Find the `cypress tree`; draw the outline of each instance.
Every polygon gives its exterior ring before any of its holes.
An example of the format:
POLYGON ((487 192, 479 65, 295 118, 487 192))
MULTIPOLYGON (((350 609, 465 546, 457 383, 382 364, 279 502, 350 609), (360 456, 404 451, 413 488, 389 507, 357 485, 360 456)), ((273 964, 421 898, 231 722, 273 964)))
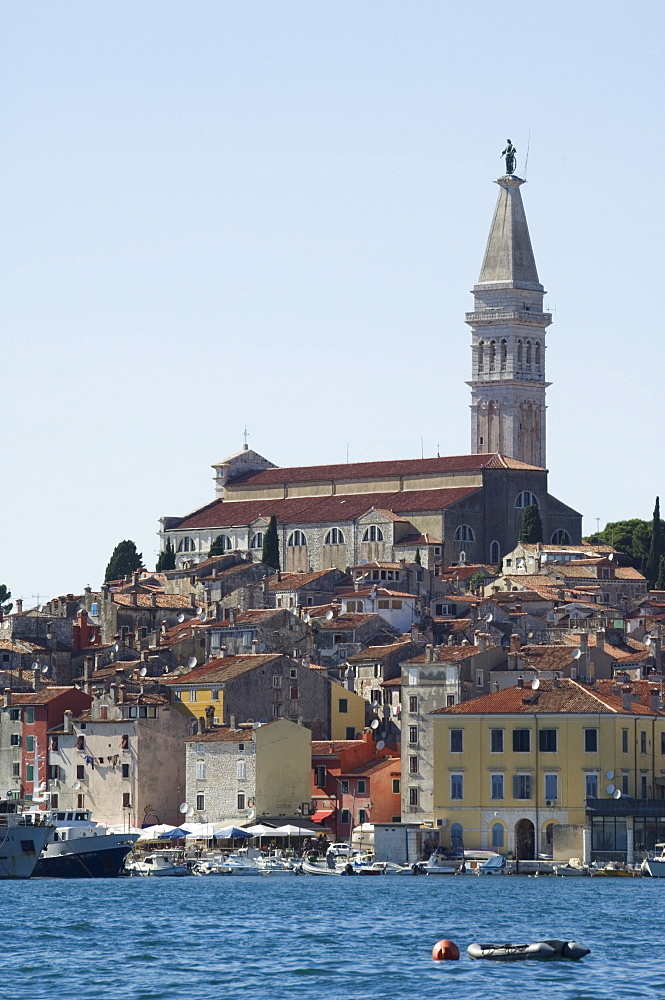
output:
POLYGON ((11 598, 11 593, 5 584, 0 584, 0 610, 4 614, 9 614, 14 604, 8 600, 11 598))
POLYGON ((656 497, 652 524, 650 546, 646 564, 646 573, 649 589, 654 589, 660 573, 660 564, 662 553, 662 527, 660 518, 659 497, 656 497))
POLYGON ((159 572, 174 569, 176 564, 175 557, 175 550, 170 538, 167 541, 165 549, 159 554, 156 566, 156 572, 159 572))
POLYGON ((419 548, 417 548, 415 555, 414 561, 419 565, 421 565, 421 557, 419 548))
POLYGON ((271 515, 269 525, 264 537, 262 560, 265 564, 277 570, 280 570, 280 564, 279 543, 277 529, 277 523, 275 515, 271 515))
POLYGON ((142 554, 138 552, 135 543, 131 540, 124 540, 116 545, 106 569, 104 580, 107 582, 110 580, 118 580, 125 576, 142 567, 142 554))
POLYGON ((226 541, 224 535, 218 535, 213 541, 210 548, 208 556, 211 557, 225 554, 226 549, 225 548, 226 541))
POLYGON ((655 589, 658 590, 665 590, 665 555, 662 555, 660 560, 659 573, 655 589))
POLYGON ((526 507, 524 511, 521 531, 519 537, 520 542, 530 543, 543 542, 543 528, 537 504, 533 504, 526 507))

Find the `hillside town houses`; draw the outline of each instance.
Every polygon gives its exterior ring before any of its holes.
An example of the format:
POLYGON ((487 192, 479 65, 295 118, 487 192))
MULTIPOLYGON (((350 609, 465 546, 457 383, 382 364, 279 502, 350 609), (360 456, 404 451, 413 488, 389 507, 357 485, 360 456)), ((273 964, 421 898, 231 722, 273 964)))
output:
POLYGON ((633 860, 636 851, 665 841, 665 592, 654 591, 618 548, 583 541, 580 513, 549 493, 545 415, 545 335, 548 324, 517 176, 499 177, 498 202, 468 322, 472 332, 471 453, 462 455, 283 468, 248 447, 214 464, 214 494, 185 515, 160 518, 160 550, 174 552, 173 569, 136 569, 125 577, 28 607, 20 600, 0 622, 0 781, 4 795, 67 809, 90 809, 101 822, 135 827, 157 822, 178 825, 184 811, 199 823, 303 823, 330 839, 350 841, 356 828, 403 826, 425 831, 427 842, 451 851, 474 847, 526 860, 540 855, 633 860), (523 541, 527 512, 538 514, 539 540, 523 541), (275 529, 278 557, 266 558, 266 538, 275 529))

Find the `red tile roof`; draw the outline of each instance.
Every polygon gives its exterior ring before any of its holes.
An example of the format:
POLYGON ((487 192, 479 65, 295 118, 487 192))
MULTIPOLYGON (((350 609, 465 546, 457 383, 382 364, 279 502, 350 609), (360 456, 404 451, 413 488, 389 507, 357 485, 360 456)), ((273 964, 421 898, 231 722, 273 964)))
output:
MULTIPOLYGON (((163 609, 189 609, 193 615, 195 610, 191 606, 190 598, 181 595, 156 593, 156 607, 163 609)), ((114 603, 120 605, 127 607, 133 606, 130 593, 113 592, 112 597, 114 603)), ((141 608, 148 608, 152 607, 152 595, 145 593, 136 593, 137 601, 137 606, 141 608)))
POLYGON ((199 743, 230 742, 234 743, 247 742, 252 742, 253 736, 253 727, 249 724, 246 728, 232 729, 228 727, 221 727, 202 733, 194 735, 185 739, 184 743, 199 743))
POLYGON ((370 776, 378 771, 382 770, 387 767, 395 765, 395 761, 399 759, 394 757, 383 757, 385 758, 371 760, 348 769, 342 773, 342 777, 357 777, 370 776))
POLYGON ((280 524, 298 523, 303 525, 339 521, 352 521, 372 509, 380 508, 397 513, 404 513, 442 510, 475 493, 480 487, 453 487, 444 489, 416 490, 384 493, 378 492, 362 494, 354 493, 333 495, 326 497, 312 497, 277 499, 235 500, 216 500, 171 525, 172 530, 182 530, 208 528, 239 527, 248 525, 261 516, 265 517, 275 514, 280 524))
POLYGON ((244 654, 215 659, 182 675, 170 677, 162 681, 168 686, 185 686, 198 683, 202 684, 219 683, 231 679, 257 667, 264 665, 274 660, 280 659, 282 654, 244 654))
POLYGON ((232 481, 232 485, 247 483, 258 486, 279 485, 298 482, 324 482, 330 480, 341 480, 390 477, 405 475, 421 475, 489 469, 512 469, 525 470, 538 468, 496 453, 414 459, 375 461, 306 467, 274 468, 262 471, 245 473, 232 481))
MULTIPOLYGON (((318 571, 306 573, 281 573, 281 580, 275 576, 271 578, 267 588, 272 592, 293 591, 330 575, 334 575, 336 571, 332 568, 318 571)), ((332 585, 331 587, 326 589, 333 589, 332 585)))
POLYGON ((17 706, 24 706, 43 705, 65 694, 74 692, 81 694, 74 686, 61 686, 59 687, 40 688, 40 690, 26 693, 18 693, 12 692, 10 707, 17 706))
POLYGON ((533 691, 529 682, 525 683, 523 689, 515 686, 432 712, 432 716, 449 715, 507 714, 539 715, 554 714, 597 714, 654 715, 652 711, 638 702, 633 703, 629 713, 622 709, 622 696, 609 694, 612 682, 606 682, 606 686, 599 682, 591 687, 569 679, 560 679, 557 687, 553 680, 541 680, 537 691, 533 691))
POLYGON ((404 665, 413 664, 425 664, 429 662, 436 663, 457 662, 478 654, 480 651, 478 646, 468 645, 470 646, 443 646, 437 647, 434 651, 434 659, 428 662, 425 657, 425 653, 411 659, 404 661, 404 665))
POLYGON ((321 629, 345 630, 354 629, 368 623, 374 619, 378 619, 384 628, 386 623, 377 613, 347 613, 341 614, 336 618, 330 621, 324 620, 318 623, 318 628, 321 629))
POLYGON ((384 645, 369 646, 352 655, 347 662, 351 663, 374 662, 402 649, 406 646, 408 649, 409 641, 402 639, 392 644, 384 645))

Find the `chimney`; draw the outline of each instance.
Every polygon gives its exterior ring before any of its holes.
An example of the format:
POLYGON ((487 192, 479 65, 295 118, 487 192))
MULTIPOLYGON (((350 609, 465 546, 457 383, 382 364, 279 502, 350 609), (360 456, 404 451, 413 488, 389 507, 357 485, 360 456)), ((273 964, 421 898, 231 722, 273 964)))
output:
POLYGON ((236 730, 236 715, 232 713, 229 717, 229 728, 232 730, 236 730))
POLYGON ((101 593, 102 603, 110 599, 110 589, 106 583, 101 586, 101 593))
POLYGON ((140 574, 137 570, 132 573, 132 585, 136 587, 139 583, 140 574))
POLYGON ((552 681, 552 685, 554 689, 559 689, 560 685, 559 678, 558 676, 555 676, 552 681))
POLYGON ((150 653, 149 649, 143 649, 145 650, 141 650, 140 657, 141 662, 146 663, 149 661, 150 653))
POLYGON ((5 707, 9 707, 11 705, 11 701, 12 693, 10 688, 4 688, 4 703, 5 707))
POLYGON ((470 609, 469 614, 470 620, 472 625, 476 625, 478 621, 478 609, 474 604, 470 609))
POLYGON ((116 683, 110 683, 110 693, 114 704, 117 704, 118 700, 118 691, 116 683))
POLYGON ((200 716, 197 720, 197 733, 200 734, 204 733, 205 729, 205 718, 200 716))
POLYGON ((656 713, 659 712, 660 696, 659 691, 657 687, 651 687, 650 690, 650 707, 651 711, 656 713))
POLYGON ((128 631, 125 635, 124 643, 128 648, 133 649, 134 647, 134 634, 129 632, 128 631))
POLYGON ((65 710, 64 714, 63 727, 65 734, 69 735, 73 733, 73 712, 70 710, 65 710))
POLYGON ((231 626, 235 626, 237 623, 237 608, 233 607, 229 609, 229 617, 231 626))
POLYGON ((39 691, 41 684, 41 672, 39 667, 36 667, 33 672, 33 687, 35 691, 39 691))
POLYGON ((515 652, 519 651, 521 647, 521 642, 519 634, 513 632, 510 637, 510 651, 515 652))
POLYGON ((604 651, 605 641, 605 636, 606 634, 604 629, 600 629, 595 632, 596 638, 596 646, 599 651, 602 652, 604 651))
POLYGON ((19 615, 23 613, 23 599, 21 598, 17 598, 16 601, 16 614, 20 614, 19 615))
POLYGON ((91 680, 93 660, 93 655, 86 655, 84 658, 83 683, 83 689, 85 693, 89 695, 91 692, 91 680))
POLYGON ((211 704, 205 708, 206 726, 207 729, 211 729, 213 725, 214 715, 214 708, 211 704))
POLYGON ((469 640, 465 638, 464 640, 463 638, 461 645, 464 646, 469 647, 470 645, 470 644, 469 640))
POLYGON ((478 645, 480 653, 485 653, 488 649, 488 645, 490 637, 487 633, 478 633, 478 645))
POLYGON ((277 582, 281 582, 282 578, 281 570, 278 569, 276 573, 277 578, 277 582))
POLYGON ((138 606, 138 595, 136 592, 132 592, 131 594, 130 592, 130 604, 133 608, 138 606))
POLYGON ((253 639, 251 642, 251 649, 252 655, 257 655, 259 651, 258 649, 259 645, 259 643, 258 639, 253 639))
POLYGON ((520 614, 522 613, 523 608, 522 604, 519 604, 519 603, 514 605, 514 609, 515 613, 520 614))
POLYGON ((196 608, 197 604, 196 594, 191 592, 190 597, 190 604, 191 608, 196 608))
POLYGON ((126 689, 125 684, 120 684, 118 687, 118 699, 117 703, 122 705, 125 701, 125 693, 126 689))
POLYGON ((152 608, 156 608, 157 606, 157 593, 153 592, 151 592, 150 597, 150 607, 152 608))
POLYGON ((353 666, 348 666, 346 672, 345 681, 345 685, 348 690, 353 692, 355 685, 355 672, 353 666))
POLYGON ((425 663, 429 663, 433 662, 433 648, 432 644, 427 644, 425 648, 425 663))
POLYGON ((454 646, 455 643, 453 634, 449 634, 447 641, 447 645, 450 646, 454 646))
POLYGON ((418 642, 419 634, 419 629, 417 624, 413 623, 411 627, 411 641, 415 643, 418 642))
POLYGON ((622 709, 628 712, 632 712, 632 690, 630 685, 623 685, 621 691, 622 709))
POLYGON ((518 689, 523 689, 524 687, 524 678, 520 675, 517 680, 517 685, 518 689))
POLYGON ((588 651, 588 632, 582 632, 579 637, 580 640, 579 645, 581 652, 586 655, 588 651))
POLYGON ((119 685, 123 683, 124 679, 124 671, 121 669, 116 667, 114 674, 114 679, 116 684, 119 685))
POLYGON ((496 694, 499 690, 499 683, 496 679, 491 682, 491 692, 496 694))
POLYGON ((228 650, 227 646, 224 645, 219 648, 218 657, 219 658, 225 658, 227 655, 228 650))

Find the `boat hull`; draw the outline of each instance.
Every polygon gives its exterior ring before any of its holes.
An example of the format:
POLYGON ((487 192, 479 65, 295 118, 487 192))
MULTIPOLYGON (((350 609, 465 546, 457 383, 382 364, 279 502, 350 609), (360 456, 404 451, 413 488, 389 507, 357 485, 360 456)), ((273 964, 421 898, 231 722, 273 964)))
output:
POLYGON ((643 873, 651 877, 658 878, 665 878, 665 859, 646 859, 642 866, 643 873))
POLYGON ((27 825, 14 825, 0 828, 0 879, 27 879, 32 877, 36 865, 47 839, 53 831, 53 826, 27 825))
POLYGON ((77 841, 66 841, 61 843, 49 844, 36 864, 33 874, 33 878, 107 878, 118 877, 122 872, 125 859, 133 846, 133 841, 126 841, 107 847, 93 846, 90 840, 86 840, 81 843, 77 841))

